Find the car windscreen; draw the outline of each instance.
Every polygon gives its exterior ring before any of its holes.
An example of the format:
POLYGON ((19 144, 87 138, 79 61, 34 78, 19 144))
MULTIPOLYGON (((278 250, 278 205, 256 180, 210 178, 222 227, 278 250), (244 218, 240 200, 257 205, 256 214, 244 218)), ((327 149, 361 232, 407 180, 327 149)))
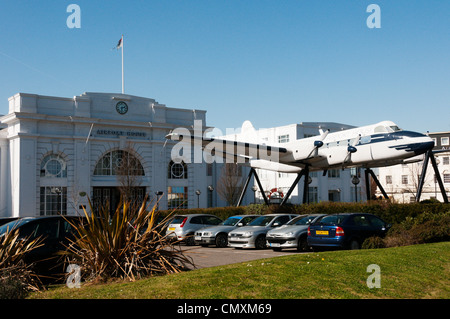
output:
POLYGON ((234 226, 242 219, 238 217, 230 217, 228 218, 224 221, 220 224, 222 225, 229 226, 234 226))
POLYGON ((8 230, 10 231, 15 228, 19 227, 31 221, 31 219, 29 219, 23 218, 25 219, 21 219, 13 221, 12 221, 1 226, 0 227, 0 235, 1 235, 5 234, 8 230))
POLYGON ((287 225, 309 225, 314 219, 314 217, 312 216, 301 216, 297 217, 288 222, 287 225))
POLYGON ((248 226, 266 226, 276 217, 274 216, 260 216, 248 224, 248 226))
POLYGON ((330 226, 334 225, 338 225, 342 223, 347 216, 345 215, 327 215, 329 216, 325 216, 315 222, 314 224, 326 225, 330 226))

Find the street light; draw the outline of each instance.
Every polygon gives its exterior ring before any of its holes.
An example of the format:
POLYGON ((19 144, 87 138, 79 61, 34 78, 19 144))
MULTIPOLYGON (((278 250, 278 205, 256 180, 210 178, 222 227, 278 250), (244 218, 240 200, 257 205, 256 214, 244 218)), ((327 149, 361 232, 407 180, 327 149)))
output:
POLYGON ((213 204, 213 199, 212 192, 214 191, 214 187, 211 185, 210 185, 207 187, 208 191, 208 205, 206 206, 211 207, 213 206, 212 202, 213 204))
POLYGON ((359 179, 355 174, 352 178, 352 181, 350 181, 354 184, 355 188, 355 202, 357 202, 357 183, 358 185, 360 181, 359 179))
POLYGON ((156 197, 157 195, 157 201, 156 205, 157 205, 156 209, 159 210, 159 202, 160 196, 164 195, 163 194, 163 191, 158 191, 156 192, 155 193, 156 197))
POLYGON ((254 204, 256 204, 256 196, 257 186, 255 185, 252 186, 252 190, 254 193, 254 204))
POLYGON ((198 209, 199 207, 199 197, 201 193, 201 192, 198 188, 195 193, 196 193, 198 200, 198 209))

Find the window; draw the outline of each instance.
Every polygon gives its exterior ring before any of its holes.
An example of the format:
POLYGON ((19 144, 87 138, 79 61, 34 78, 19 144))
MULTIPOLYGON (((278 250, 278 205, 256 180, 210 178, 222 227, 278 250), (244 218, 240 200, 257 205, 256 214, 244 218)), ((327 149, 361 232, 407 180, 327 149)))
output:
POLYGON ((450 174, 446 173, 444 173, 443 176, 443 182, 446 183, 450 183, 450 174))
POLYGON ((58 155, 52 154, 47 156, 43 159, 41 163, 40 174, 41 177, 52 177, 63 178, 67 177, 67 168, 66 163, 63 158, 62 158, 58 155))
POLYGON ((278 143, 285 143, 289 142, 289 134, 284 134, 286 135, 282 135, 278 136, 278 143))
POLYGON ((57 215, 59 214, 66 215, 67 211, 67 187, 40 187, 40 216, 53 215, 57 215))
POLYGON ((308 187, 308 203, 317 203, 318 201, 318 187, 308 187))
POLYGON ((450 163, 450 159, 449 161, 450 158, 448 157, 443 157, 443 165, 449 165, 450 163))
POLYGON ((329 170, 328 171, 328 178, 339 178, 340 176, 340 170, 338 169, 331 169, 329 170))
POLYGON ((187 166, 184 162, 177 163, 173 161, 172 160, 169 164, 168 169, 168 178, 171 179, 187 179, 188 175, 187 166))
POLYGON ((448 145, 450 144, 449 141, 449 137, 441 137, 441 145, 448 145))
POLYGON ((392 176, 390 175, 386 175, 386 184, 392 184, 392 176))
POLYGON ((168 187, 168 208, 171 209, 179 208, 180 209, 187 209, 188 207, 188 187, 168 187))
POLYGON ((129 152, 121 150, 116 150, 107 153, 98 161, 94 170, 94 175, 107 176, 116 175, 143 176, 144 172, 143 168, 139 160, 129 152))
POLYGON ((403 185, 407 185, 408 183, 408 175, 402 175, 402 183, 403 185))

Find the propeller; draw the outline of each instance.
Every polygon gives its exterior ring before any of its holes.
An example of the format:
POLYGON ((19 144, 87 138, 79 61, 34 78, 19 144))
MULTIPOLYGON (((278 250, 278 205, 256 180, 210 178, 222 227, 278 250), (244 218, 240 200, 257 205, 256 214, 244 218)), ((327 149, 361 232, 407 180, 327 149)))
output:
POLYGON ((330 131, 329 129, 327 130, 321 134, 318 140, 314 141, 314 147, 310 153, 308 154, 307 158, 311 157, 311 156, 315 151, 316 153, 318 149, 324 145, 323 141, 327 136, 330 131))
POLYGON ((359 142, 361 138, 361 137, 360 133, 355 140, 354 140, 352 144, 348 146, 347 150, 347 154, 345 158, 343 163, 347 163, 350 159, 351 158, 351 154, 355 153, 357 150, 356 146, 359 142))

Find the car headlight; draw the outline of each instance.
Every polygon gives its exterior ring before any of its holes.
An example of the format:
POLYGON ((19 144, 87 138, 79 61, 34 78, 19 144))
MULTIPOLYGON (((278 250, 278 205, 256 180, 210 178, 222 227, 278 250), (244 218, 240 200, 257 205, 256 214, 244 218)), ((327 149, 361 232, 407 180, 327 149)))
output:
POLYGON ((211 236, 211 232, 203 232, 203 236, 207 237, 211 236))
POLYGON ((286 237, 290 237, 294 235, 294 232, 290 231, 292 232, 288 232, 286 235, 286 237))
POLYGON ((250 237, 254 234, 253 233, 252 231, 248 231, 243 233, 243 237, 250 237))

